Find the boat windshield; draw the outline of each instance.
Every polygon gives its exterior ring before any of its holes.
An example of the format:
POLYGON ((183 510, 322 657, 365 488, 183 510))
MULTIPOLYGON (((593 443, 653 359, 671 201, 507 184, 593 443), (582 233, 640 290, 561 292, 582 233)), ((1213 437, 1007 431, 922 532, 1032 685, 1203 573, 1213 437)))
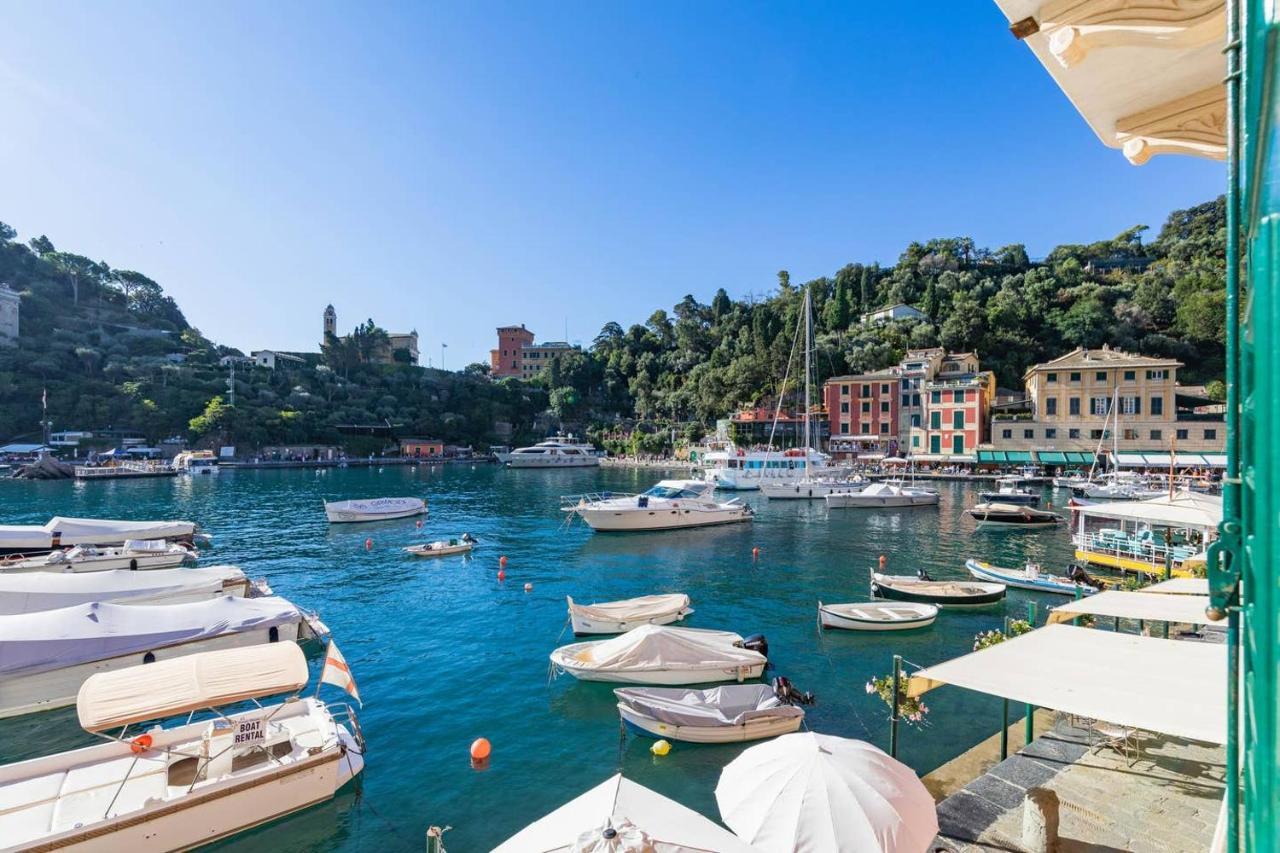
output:
POLYGON ((668 499, 695 499, 701 497, 701 491, 693 488, 680 488, 663 485, 656 485, 642 494, 649 497, 668 499))

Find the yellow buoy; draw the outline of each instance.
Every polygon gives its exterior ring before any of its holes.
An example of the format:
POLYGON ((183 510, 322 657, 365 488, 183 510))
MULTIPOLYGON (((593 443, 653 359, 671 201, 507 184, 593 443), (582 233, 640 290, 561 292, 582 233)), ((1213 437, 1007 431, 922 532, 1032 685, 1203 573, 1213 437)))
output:
POLYGON ((650 749, 651 753, 657 756, 665 756, 671 751, 671 743, 664 739, 660 739, 653 744, 650 749))

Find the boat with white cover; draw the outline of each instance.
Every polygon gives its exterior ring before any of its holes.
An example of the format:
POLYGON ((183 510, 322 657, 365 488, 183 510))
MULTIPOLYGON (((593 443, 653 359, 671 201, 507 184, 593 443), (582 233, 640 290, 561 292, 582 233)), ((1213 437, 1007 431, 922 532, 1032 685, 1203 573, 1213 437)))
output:
POLYGON ((980 526, 1000 526, 1030 528, 1053 527, 1066 521, 1061 515, 1023 505, 995 502, 997 503, 980 503, 968 509, 966 513, 976 520, 980 526))
POLYGON ((491 853, 563 853, 645 851, 656 853, 760 853, 756 849, 703 815, 617 774, 532 823, 494 849, 491 853))
POLYGON ((0 525, 0 555, 21 554, 32 556, 76 545, 104 547, 119 546, 130 540, 166 540, 171 542, 192 543, 198 535, 198 528, 194 523, 186 521, 129 521, 64 517, 58 516, 42 525, 0 525))
POLYGON ((1023 569, 1004 568, 970 558, 965 564, 966 568, 972 576, 980 580, 1002 583, 1010 587, 1025 589, 1040 592, 1056 593, 1067 595, 1089 595, 1099 591, 1100 586, 1080 570, 1081 579, 1043 573, 1038 564, 1028 562, 1023 569))
POLYGON ((871 591, 874 596, 900 601, 929 604, 945 607, 982 607, 995 604, 1004 599, 1007 591, 1006 584, 965 580, 935 580, 927 576, 910 576, 881 574, 873 570, 871 574, 871 591))
POLYGON ((591 604, 576 604, 572 597, 566 596, 570 622, 575 635, 606 634, 617 634, 627 632, 643 625, 664 625, 680 621, 693 612, 689 596, 682 594, 659 594, 591 604))
POLYGON ((828 604, 818 601, 819 620, 823 628, 863 631, 884 631, 909 630, 926 627, 933 624, 938 614, 938 607, 931 604, 877 601, 856 603, 828 604))
POLYGON ((80 690, 76 704, 81 728, 108 739, 105 743, 0 766, 0 843, 6 850, 155 851, 191 849, 329 800, 363 770, 364 744, 354 712, 346 703, 330 704, 296 695, 309 683, 306 658, 295 644, 215 651, 89 677, 80 690), (129 727, 150 720, 188 715, 209 710, 217 716, 168 728, 157 726, 130 735, 129 727), (284 701, 225 716, 219 707, 293 693, 284 701))
POLYGON ((412 545, 404 548, 405 552, 418 557, 441 557, 460 554, 469 554, 473 550, 476 540, 468 534, 464 534, 462 537, 445 540, 439 540, 429 543, 412 545))
POLYGON ((166 569, 144 572, 121 570, 86 573, 23 572, 0 573, 0 617, 53 610, 96 602, 140 604, 174 604, 226 596, 257 597, 271 595, 264 580, 251 581, 240 568, 232 566, 213 566, 204 568, 166 569))
POLYGON ((982 491, 979 496, 983 501, 1038 506, 1040 499, 1039 495, 1021 486, 1023 478, 1015 476, 1013 477, 1000 477, 996 481, 997 488, 993 491, 982 491))
POLYGON ((663 480, 640 495, 616 495, 609 493, 566 496, 562 498, 562 511, 582 518, 593 530, 611 532, 667 530, 746 522, 753 519, 753 510, 735 499, 725 502, 717 501, 713 496, 714 485, 694 480, 663 480))
MULTIPOLYGON (((611 639, 575 643, 560 647, 551 653, 552 671, 567 673, 581 680, 663 685, 681 685, 753 679, 761 676, 767 663, 766 653, 747 647, 743 637, 731 632, 652 625, 645 625, 611 639)), ((762 638, 756 641, 752 643, 767 650, 762 638)))
POLYGON ((518 448, 508 453, 500 453, 496 455, 500 462, 511 468, 554 468, 599 467, 602 453, 590 444, 578 441, 571 436, 555 436, 531 446, 518 448))
POLYGON ((900 482, 883 481, 870 484, 861 489, 851 489, 831 492, 824 497, 828 508, 882 508, 928 506, 936 506, 939 502, 939 495, 937 491, 906 485, 900 482))
POLYGON ((783 700, 772 686, 762 684, 720 685, 704 690, 673 688, 620 688, 614 690, 621 719, 627 727, 651 737, 697 743, 736 743, 772 737, 797 731, 804 721, 804 709, 783 700))
POLYGON ((329 523, 351 523, 384 521, 411 517, 427 514, 426 501, 420 498, 410 497, 394 497, 330 502, 324 502, 325 512, 329 523))
POLYGON ((55 550, 39 556, 27 557, 15 554, 0 558, 0 574, 12 572, 93 572, 117 570, 164 570, 180 566, 185 562, 195 562, 199 558, 194 546, 177 544, 163 540, 129 540, 119 547, 100 547, 88 545, 78 545, 62 550, 55 550))
POLYGON ((89 675, 220 649, 278 642, 296 642, 328 633, 323 624, 281 597, 252 598, 227 596, 179 604, 131 605, 98 602, 22 615, 0 616, 0 718, 73 705, 78 690, 89 675))
POLYGON ((802 478, 791 483, 767 481, 760 484, 759 489, 769 500, 823 500, 829 494, 848 491, 865 486, 868 482, 864 477, 854 474, 838 477, 834 476, 802 478))

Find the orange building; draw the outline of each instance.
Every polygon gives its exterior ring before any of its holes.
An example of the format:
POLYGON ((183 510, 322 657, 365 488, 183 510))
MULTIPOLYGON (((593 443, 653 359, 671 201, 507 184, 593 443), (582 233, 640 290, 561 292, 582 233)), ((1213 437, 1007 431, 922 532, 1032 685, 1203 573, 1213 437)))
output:
POLYGON ((521 378, 523 374, 523 349, 533 344, 535 338, 534 333, 528 330, 522 325, 497 327, 498 347, 491 350, 491 370, 490 375, 494 378, 514 377, 521 378))
POLYGON ((411 458, 442 457, 444 452, 444 445, 442 440, 413 438, 404 438, 399 441, 401 457, 411 458))

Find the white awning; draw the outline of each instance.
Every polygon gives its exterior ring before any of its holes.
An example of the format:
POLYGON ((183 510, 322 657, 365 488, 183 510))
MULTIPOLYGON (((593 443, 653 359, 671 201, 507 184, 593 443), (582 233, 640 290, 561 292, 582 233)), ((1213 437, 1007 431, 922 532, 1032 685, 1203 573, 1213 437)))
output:
POLYGON ((1112 618, 1197 624, 1205 624, 1209 621, 1204 612, 1210 603, 1207 596, 1193 595, 1172 595, 1146 591, 1132 592, 1117 590, 1109 590, 1052 608, 1048 620, 1050 624, 1067 621, 1082 614, 1112 618))
POLYGON ((1227 456, 1224 454, 1210 454, 1206 453, 1202 455, 1207 466, 1218 468, 1226 468, 1227 464, 1227 456))
POLYGON ((1145 467, 1147 463, 1143 455, 1138 453, 1120 453, 1116 455, 1116 462, 1119 467, 1145 467))
POLYGON ((1209 594, 1208 580, 1204 578, 1172 578, 1143 588, 1142 592, 1151 593, 1205 596, 1209 594))
POLYGON ((987 648, 922 670, 909 679, 907 691, 913 698, 945 683, 1068 713, 1153 732, 1218 744, 1225 743, 1227 731, 1226 700, 1226 649, 1223 645, 1162 639, 1061 625, 1050 625, 987 648))
POLYGON ((1144 501, 1120 501, 1086 505, 1074 508, 1081 516, 1125 521, 1144 522, 1154 526, 1192 527, 1208 530, 1215 529, 1222 519, 1223 515, 1221 498, 1192 492, 1180 492, 1171 499, 1166 496, 1144 501))

